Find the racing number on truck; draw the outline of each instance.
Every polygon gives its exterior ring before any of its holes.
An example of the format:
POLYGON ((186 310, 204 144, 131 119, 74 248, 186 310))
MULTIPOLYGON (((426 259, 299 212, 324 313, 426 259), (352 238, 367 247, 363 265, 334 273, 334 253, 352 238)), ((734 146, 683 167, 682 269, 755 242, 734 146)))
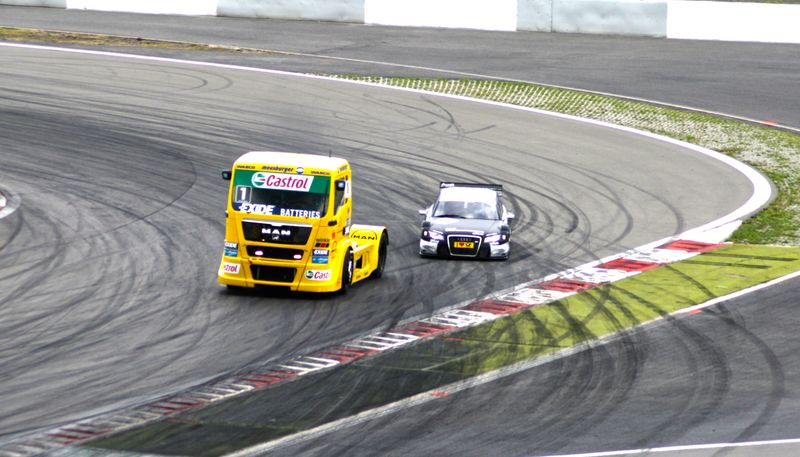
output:
POLYGON ((250 198, 252 190, 252 188, 248 186, 236 186, 235 191, 236 196, 234 202, 250 202, 250 198))

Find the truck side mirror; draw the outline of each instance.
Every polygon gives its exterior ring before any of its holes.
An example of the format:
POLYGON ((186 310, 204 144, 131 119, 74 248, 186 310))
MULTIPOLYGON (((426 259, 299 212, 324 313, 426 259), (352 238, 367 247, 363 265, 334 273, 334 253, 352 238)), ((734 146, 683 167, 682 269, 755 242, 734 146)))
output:
POLYGON ((232 174, 231 170, 225 170, 221 172, 222 178, 225 180, 231 180, 232 176, 232 174))

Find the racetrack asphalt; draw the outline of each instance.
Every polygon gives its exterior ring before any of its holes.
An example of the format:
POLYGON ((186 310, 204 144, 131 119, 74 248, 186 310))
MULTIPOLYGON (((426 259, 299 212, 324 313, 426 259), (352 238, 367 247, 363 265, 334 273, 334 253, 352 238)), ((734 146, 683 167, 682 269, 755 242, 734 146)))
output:
MULTIPOLYGON (((521 80, 609 93, 704 109, 759 120, 769 120, 800 129, 800 113, 797 109, 797 89, 800 85, 800 45, 679 40, 595 35, 389 27, 325 22, 130 14, 24 7, 0 6, 0 26, 11 26, 102 33, 263 49, 308 55, 247 56, 248 65, 303 72, 355 73, 394 76, 458 77, 459 73, 521 80)), ((211 60, 230 63, 241 62, 241 55, 216 55, 211 60)), ((180 57, 208 59, 209 55, 195 56, 180 57)))
MULTIPOLYGON (((644 338, 641 335, 634 336, 621 347, 588 352, 576 359, 557 364, 553 369, 535 373, 532 371, 514 378, 445 399, 435 407, 424 407, 372 422, 367 427, 359 426, 359 434, 347 429, 319 440, 310 442, 286 451, 287 455, 307 454, 335 455, 336 454, 370 454, 370 450, 381 449, 383 454, 404 453, 405 455, 439 450, 438 454, 486 455, 488 450, 493 454, 520 455, 538 453, 552 448, 559 451, 578 451, 585 449, 597 450, 598 445, 606 446, 604 449, 631 448, 630 444, 659 442, 672 443, 675 439, 686 438, 686 442, 699 430, 702 432, 706 425, 714 432, 699 433, 699 442, 719 441, 724 434, 716 433, 723 428, 728 431, 739 431, 738 437, 792 435, 791 427, 786 426, 785 419, 791 419, 791 408, 785 412, 779 405, 787 405, 786 392, 798 391, 795 385, 785 382, 786 373, 792 374, 797 368, 784 359, 788 355, 774 350, 781 340, 781 327, 769 322, 765 316, 763 319, 754 319, 760 316, 741 315, 742 322, 746 322, 746 332, 733 326, 735 332, 726 327, 721 328, 728 331, 716 338, 689 338, 690 343, 686 343, 686 337, 720 330, 721 326, 713 320, 699 323, 701 329, 668 328, 666 337, 648 331, 644 338), (666 408, 664 413, 675 421, 673 428, 663 428, 664 420, 656 423, 661 425, 662 432, 651 426, 649 429, 641 420, 641 405, 654 396, 653 390, 664 385, 659 379, 675 385, 675 396, 683 392, 684 397, 671 397, 673 399, 684 398, 682 409, 666 408), (771 376, 758 376, 765 371, 752 372, 745 366, 743 368, 732 351, 740 351, 750 339, 756 355, 755 360, 763 360, 771 376), (739 417, 743 406, 737 399, 744 399, 745 405, 763 405, 762 413, 749 422, 748 419, 739 417), (629 434, 595 433, 587 423, 597 423, 595 427, 602 430, 607 426, 609 430, 632 428, 629 434), (754 333, 758 340, 768 340, 769 352, 763 351, 764 346, 748 336, 748 332, 754 333), (567 403, 575 408, 564 414, 564 399, 575 398, 575 403, 567 403), (624 404, 617 406, 604 403, 607 396, 616 399, 624 404), (676 361, 674 365, 679 369, 671 371, 672 365, 663 365, 663 359, 676 361), (598 436, 619 438, 615 441, 598 442, 598 436), (678 352, 666 354, 663 358, 661 352, 667 346, 678 352), (737 374, 718 381, 721 372, 737 374), (628 414, 615 414, 617 410, 631 408, 628 414), (778 385, 781 389, 763 389, 763 382, 767 387, 778 385), (695 402, 698 399, 706 399, 706 392, 710 403, 695 402), (763 396, 752 395, 752 391, 765 392, 763 396), (554 440, 554 436, 563 434, 563 440, 554 440), (500 424, 501 431, 494 425, 490 428, 485 424, 500 424), (630 423, 643 425, 639 430, 630 423), (695 379, 687 386, 684 381, 695 379), (766 336, 757 330, 764 328, 766 336), (651 338, 658 344, 648 344, 651 338), (749 396, 737 393, 744 390, 749 396), (541 434, 532 433, 534 430, 541 430, 541 434), (631 379, 635 380, 634 386, 630 386, 631 379), (551 427, 536 426, 542 423, 551 427), (546 391, 544 396, 537 389, 546 391), (586 416, 587 421, 577 420, 586 416), (523 400, 531 398, 531 403, 523 400), (689 406, 697 404, 697 409, 689 406), (682 372, 685 375, 673 375, 682 372)), ((239 147, 260 143, 264 138, 276 138, 275 143, 286 146, 306 145, 308 136, 315 136, 319 127, 317 119, 297 129, 298 120, 308 115, 293 102, 279 100, 281 120, 271 119, 271 125, 265 127, 269 134, 257 135, 251 132, 255 128, 264 126, 251 119, 244 119, 244 114, 231 115, 231 108, 213 98, 214 91, 229 96, 225 89, 228 82, 220 82, 225 80, 225 76, 204 73, 201 76, 192 71, 132 69, 127 64, 102 65, 95 71, 107 76, 109 92, 119 91, 113 80, 119 78, 119 71, 135 76, 140 83, 161 89, 163 98, 173 91, 186 89, 188 93, 203 92, 203 97, 212 97, 204 102, 212 101, 219 111, 205 112, 201 116, 194 111, 197 107, 185 106, 164 116, 152 116, 150 108, 164 109, 136 83, 122 88, 125 96, 148 101, 143 105, 134 107, 135 114, 124 112, 132 108, 130 101, 106 99, 98 93, 101 89, 91 90, 88 81, 94 76, 84 74, 79 81, 72 81, 66 76, 56 79, 55 84, 51 73, 44 77, 48 73, 44 68, 53 64, 52 60, 46 63, 36 62, 36 58, 28 56, 14 61, 26 61, 39 81, 29 81, 25 91, 29 94, 16 100, 21 105, 15 110, 13 103, 4 115, 5 118, 9 111, 16 111, 18 115, 30 109, 30 101, 39 106, 40 117, 35 116, 12 124, 2 138, 18 137, 18 141, 26 146, 24 153, 36 157, 37 162, 47 161, 50 164, 70 164, 71 172, 82 172, 68 160, 68 151, 82 151, 85 146, 78 138, 88 136, 96 149, 97 145, 107 145, 106 149, 114 152, 114 156, 132 157, 134 154, 140 155, 142 151, 183 151, 175 167, 164 167, 162 162, 157 170, 150 165, 142 166, 147 160, 135 160, 135 167, 142 167, 143 176, 149 176, 146 181, 153 189, 153 194, 142 200, 137 191, 125 192, 125 189, 116 190, 112 182, 104 182, 102 188, 119 194, 131 207, 119 209, 133 220, 152 213, 156 218, 164 216, 161 211, 152 211, 170 200, 170 194, 185 217, 191 218, 203 213, 201 222, 174 220, 173 216, 167 216, 163 222, 155 223, 154 230, 159 233, 153 236, 145 236, 142 232, 141 240, 133 245, 142 244, 134 249, 137 255, 125 261, 131 264, 114 266, 122 271, 148 272, 143 276, 157 276, 160 267, 159 260, 169 256, 178 256, 180 261, 170 260, 169 263, 178 265, 197 265, 198 259, 181 249, 173 253, 167 252, 170 246, 179 244, 169 238, 174 238, 170 228, 174 222, 179 226, 185 225, 188 233, 196 232, 198 224, 219 224, 211 212, 204 212, 211 207, 221 194, 212 186, 202 182, 213 183, 212 176, 216 174, 216 167, 223 167, 227 158, 234 156, 239 147), (54 111, 63 118, 71 106, 74 111, 87 110, 79 104, 91 100, 92 112, 96 114, 87 119, 71 119, 69 124, 75 124, 67 129, 72 131, 59 131, 59 138, 76 138, 71 144, 68 140, 61 151, 46 153, 45 156, 36 156, 44 151, 46 141, 37 142, 36 136, 41 135, 41 126, 33 129, 29 135, 17 135, 43 119, 50 121, 44 124, 56 131, 57 124, 64 128, 65 123, 52 123, 54 111), (47 83, 66 90, 66 95, 47 93, 47 83), (63 109, 45 100, 51 98, 66 103, 63 109), (160 240, 149 248, 155 247, 155 253, 149 252, 147 240, 160 240), (244 121, 236 129, 231 130, 232 121, 244 121), (187 168, 192 168, 200 179, 188 175, 187 168), (155 141, 153 139, 159 135, 172 139, 155 141), (191 200, 181 202, 182 195, 189 195, 191 200), (199 119, 203 129, 192 127, 199 119), (124 125, 134 121, 137 128, 131 128, 124 125), (200 192, 182 194, 188 188, 200 192), (167 83, 156 74, 161 73, 166 76, 167 83), (31 101, 29 93, 39 93, 31 101), (174 124, 176 114, 179 114, 180 122, 174 124), (193 86, 189 81, 204 81, 193 86), (192 164, 190 167, 180 166, 180 163, 192 164), (292 132, 287 140, 285 131, 292 132), (141 133, 143 124, 148 129, 141 133), (209 152, 210 149, 226 152, 209 152), (176 140, 176 131, 181 141, 176 140), (194 151, 187 156, 187 151, 194 151)), ((499 287, 505 278, 488 285, 483 279, 475 280, 495 269, 495 267, 457 265, 452 277, 465 277, 467 285, 456 291, 448 291, 454 294, 442 297, 442 301, 426 304, 423 309, 404 308, 402 304, 388 302, 377 310, 370 307, 367 299, 356 299, 356 304, 350 302, 337 304, 336 311, 309 310, 309 308, 319 308, 320 302, 302 303, 291 302, 249 315, 247 311, 231 321, 231 313, 211 308, 211 303, 202 298, 209 290, 203 286, 187 298, 179 300, 174 296, 154 297, 153 284, 143 280, 141 274, 135 274, 129 281, 141 282, 141 284, 129 284, 129 288, 138 291, 134 293, 138 297, 129 304, 121 292, 119 295, 99 293, 97 289, 76 288, 74 299, 68 300, 62 310, 66 316, 76 313, 75 320, 84 319, 86 315, 73 309, 88 296, 96 296, 98 302, 108 302, 108 297, 118 297, 119 303, 125 305, 115 311, 112 306, 104 312, 108 318, 134 304, 155 299, 159 302, 177 300, 175 303, 166 303, 153 309, 141 309, 141 318, 127 321, 143 329, 166 329, 166 323, 154 326, 152 320, 161 313, 174 326, 178 322, 186 328, 164 335, 164 342, 172 340, 195 339, 182 345, 185 352, 173 348, 167 351, 163 343, 148 358, 160 361, 161 366, 151 365, 153 379, 138 382, 126 381, 132 384, 126 387, 144 396, 152 393, 154 386, 167 390, 182 380, 164 383, 165 371, 188 369, 197 370, 194 360, 200 358, 218 369, 227 363, 232 366, 243 361, 230 361, 230 355, 225 353, 233 336, 225 333, 225 328, 236 327, 238 335, 245 335, 248 341, 265 342, 263 338, 277 346, 261 346, 260 352, 249 348, 244 360, 254 360, 313 346, 321 341, 335 341, 353 333, 359 334, 368 329, 385 325, 387 313, 394 313, 391 320, 403 315, 412 315, 427 308, 433 308, 460 294, 484 293, 488 288, 499 287), (301 320, 300 332, 282 340, 277 334, 263 336, 258 334, 288 321, 301 320), (257 320, 253 323, 253 330, 241 329, 245 318, 257 320), (185 302, 195 300, 204 311, 200 316, 193 315, 197 308, 185 302), (199 322, 205 320, 205 330, 200 334, 195 333, 199 322), (271 318, 280 320, 265 327, 256 325, 270 322, 271 318), (305 312, 305 317, 297 317, 297 307, 305 312), (321 339, 314 335, 324 329, 321 339), (145 317, 147 313, 154 312, 154 318, 145 317), (364 316, 364 310, 369 309, 371 316, 364 316), (213 357, 205 359, 210 353, 213 357)), ((20 220, 13 232, 15 244, 26 240, 22 227, 39 227, 54 230, 53 215, 64 211, 62 205, 79 205, 76 212, 80 216, 71 225, 68 232, 57 236, 71 241, 65 244, 74 247, 76 227, 88 226, 102 228, 105 223, 98 215, 87 216, 98 208, 114 213, 113 206, 119 203, 115 199, 112 205, 96 197, 88 198, 87 195, 97 191, 92 188, 91 180, 86 176, 86 189, 81 190, 79 202, 54 200, 45 204, 30 216, 21 211, 20 220), (23 223, 23 215, 40 223, 23 223)), ((39 358, 31 358, 31 365, 43 364, 37 380, 47 379, 42 392, 51 392, 37 406, 47 403, 63 403, 66 401, 57 397, 64 388, 61 384, 70 381, 63 376, 82 364, 91 364, 91 358, 102 359, 102 351, 96 351, 108 337, 102 336, 93 342, 82 337, 83 343, 50 354, 41 353, 41 346, 35 352, 43 356, 39 358), (61 357, 80 361, 76 363, 63 361, 65 371, 46 372, 44 361, 61 357), (84 359, 79 351, 85 351, 90 356, 84 359)), ((474 140, 463 135, 479 128, 457 129, 463 137, 433 140, 431 138, 443 133, 435 129, 428 134, 419 134, 411 140, 414 145, 394 146, 408 140, 407 132, 382 135, 381 141, 375 141, 366 148, 362 145, 356 147, 351 142, 378 127, 372 126, 345 136, 346 149, 353 154, 354 166, 365 168, 365 182, 371 177, 377 178, 385 172, 371 164, 370 147, 393 150, 395 154, 409 147, 421 150, 421 146, 432 141, 456 141, 443 145, 437 143, 436 150, 448 150, 454 143, 462 147, 462 142, 474 140)), ((414 223, 413 218, 401 218, 368 204, 363 207, 358 217, 369 217, 369 222, 383 222, 399 228, 394 231, 403 233, 407 247, 411 245, 416 232, 406 227, 414 223)), ((589 252, 574 254, 574 258, 581 258, 582 255, 591 256, 603 252, 604 248, 620 250, 632 242, 628 237, 642 237, 640 233, 625 234, 625 241, 617 240, 609 244, 609 240, 619 237, 619 231, 626 231, 607 221, 601 225, 610 224, 609 230, 612 235, 592 233, 601 239, 601 247, 589 249, 589 252)), ((425 192, 410 191, 401 199, 392 194, 393 200, 401 206, 409 206, 412 214, 415 207, 424 204, 425 192)), ((561 170, 554 173, 567 193, 578 177, 587 174, 586 170, 561 170)), ((117 388, 124 382, 121 373, 95 373, 97 379, 91 379, 88 386, 96 387, 110 381, 117 388)), ((458 124, 485 126, 485 113, 462 113, 458 107, 458 124)), ((129 233, 117 236, 110 242, 97 239, 101 253, 107 251, 112 243, 124 252, 122 245, 132 243, 129 233)), ((105 176, 104 180, 113 181, 122 178, 119 174, 130 168, 123 163, 115 168, 103 164, 99 174, 105 176)), ((79 414, 84 411, 69 411, 70 407, 85 405, 88 398, 95 395, 79 395, 60 406, 69 418, 69 414, 79 414)), ((351 125, 353 120, 376 115, 374 110, 353 106, 346 111, 351 125)), ((395 278, 410 271, 413 278, 429 276, 429 273, 418 271, 419 265, 396 265, 395 278)), ((195 233, 197 246, 213 246, 221 232, 195 233)), ((180 276, 184 279, 176 284, 195 284, 194 276, 202 276, 204 272, 195 266, 180 276)), ((397 102, 381 99, 376 102, 371 96, 360 96, 371 100, 375 111, 383 113, 381 106, 397 106, 397 102)), ((347 90, 335 91, 334 95, 327 94, 323 98, 312 89, 305 90, 316 101, 330 96, 353 97, 347 90)), ((341 147, 344 140, 337 138, 334 142, 329 135, 323 135, 327 139, 317 140, 320 147, 341 147)), ((379 295, 402 289, 409 277, 398 278, 387 290, 381 290, 379 295)), ((564 266, 574 259, 562 254, 558 262, 551 259, 541 266, 543 272, 562 261, 564 266)), ((200 252, 200 257, 206 259, 199 262, 211 265, 213 271, 217 252, 200 252)), ((541 256, 540 252, 533 252, 526 261, 522 259, 511 270, 529 268, 531 258, 541 256)), ((565 199, 583 209, 587 207, 579 192, 565 199)), ((554 208, 544 210, 537 208, 530 212, 531 220, 539 212, 550 217, 560 213, 554 208)), ((14 184, 26 189, 25 195, 35 200, 35 187, 19 182, 14 184)), ((43 340, 42 347, 50 347, 69 341, 64 334, 46 344, 43 340)), ((433 111, 414 106, 413 112, 424 112, 433 119, 441 119, 436 115, 438 108, 433 111)), ((477 141, 484 147, 500 141, 496 137, 480 138, 477 141)), ((48 275, 48 281, 55 281, 53 289, 65 290, 57 284, 68 280, 76 280, 76 276, 54 280, 48 275)), ((19 385, 25 385, 25 379, 20 384, 11 384, 0 390, 18 394, 19 385)), ((528 243, 538 246, 543 245, 543 239, 530 233, 528 243)), ((248 112, 262 115, 275 113, 268 110, 267 113, 247 104, 248 112)), ((544 181, 542 187, 555 192, 558 182, 544 181)), ((106 320, 98 316, 92 322, 107 327, 113 319, 106 320)), ((119 392, 117 399, 120 403, 130 398, 131 392, 119 392)), ((54 335, 63 330, 57 326, 38 335, 54 335)), ((74 255, 80 256, 80 251, 72 254, 56 251, 63 261, 74 255)), ((518 280, 531 271, 516 271, 511 280, 518 280)), ((690 226, 690 221, 676 222, 678 217, 672 217, 674 225, 690 226)), ((108 372, 123 363, 120 360, 108 364, 108 372)), ((502 127, 514 122, 524 123, 503 117, 502 127)), ((371 194, 385 195, 385 190, 368 189, 371 194)), ((72 72, 74 65, 67 62, 59 65, 72 72)), ((561 242, 552 243, 544 237, 545 246, 561 246, 561 242)), ((60 222, 71 220, 68 213, 56 219, 60 222)), ((441 112, 454 113, 448 102, 441 112)), ((373 299, 378 292, 370 288, 368 299, 373 299)), ((607 152, 621 146, 617 143, 608 145, 607 152)), ((398 157, 395 164, 403 164, 408 157, 398 157)), ((586 134, 586 143, 596 136, 593 132, 586 134)), ((735 313, 746 312, 747 306, 737 307, 735 313)), ((76 268, 86 265, 70 262, 67 265, 76 268)), ((674 173, 675 177, 685 174, 688 168, 674 173)), ((532 196, 517 196, 521 200, 534 200, 532 196)), ((170 105, 170 111, 177 97, 164 102, 170 105)), ((618 207, 630 209, 629 206, 638 206, 619 203, 618 207)), ((87 243, 85 251, 91 253, 95 250, 87 243)), ((202 378, 203 373, 191 373, 196 379, 202 378)), ((104 268, 115 263, 96 265, 95 268, 104 268)), ((791 304, 775 304, 776 310, 791 304)), ((44 305, 50 297, 37 299, 44 305)), ((541 178, 554 174, 541 171, 541 178)), ((68 386, 80 393, 81 386, 68 386)), ((478 145, 467 146, 477 153, 478 145)), ((48 310, 43 309, 37 318, 44 316, 48 310)), ((109 404, 108 397, 98 403, 109 404)), ((327 109, 332 112, 342 109, 341 107, 327 109)), ((39 176, 35 169, 26 172, 39 176)), ((432 184, 435 180, 433 176, 426 177, 432 184)), ((635 222, 642 219, 639 216, 631 217, 635 222)), ((13 251, 18 257, 24 250, 13 251)), ((509 135, 505 129, 498 136, 509 135)), ((38 243, 34 238, 28 239, 29 243, 38 243)), ((355 291, 356 294, 362 294, 365 288, 355 291)), ((597 169, 597 163, 586 169, 597 169)), ((71 189, 73 183, 62 183, 71 189)), ((237 313, 241 313, 241 306, 236 306, 237 313)), ((660 192, 651 192, 654 195, 662 196, 660 192)), ((63 246, 64 243, 57 243, 53 247, 63 246)), ((758 307, 751 312, 758 315, 758 307)), ((22 285, 13 290, 24 290, 22 285)), ((598 215, 589 217, 593 222, 598 215)), ((542 125, 543 131, 551 127, 542 125)), ((143 373, 136 369, 137 377, 143 373)), ((324 23, 321 26, 337 27, 324 23)), ((581 245, 572 241, 566 244, 581 245)), ((242 83, 237 78, 235 86, 242 83)), ((401 113, 402 116, 409 116, 408 112, 401 113)), ((442 128, 445 133, 451 127, 442 128)), ((152 364, 152 360, 140 363, 152 364)), ((85 378, 79 380, 85 386, 85 378)), ((33 392, 33 396, 41 394, 41 392, 33 392)), ((631 195, 632 200, 641 200, 631 195)), ((54 268, 47 271, 62 271, 54 268)), ((507 150, 507 144, 500 149, 507 150)), ((635 189, 639 184, 629 186, 635 189)), ((26 305, 32 302, 26 298, 26 305)), ((791 345, 792 339, 785 340, 791 345)), ((62 179, 71 174, 65 173, 62 179)), ((588 150, 596 146, 587 146, 588 150)), ((154 225, 150 220, 147 225, 154 225)), ((46 169, 61 167, 44 167, 46 169)), ((790 308, 784 312, 791 313, 790 308)), ((425 108, 428 102, 422 104, 425 108)))

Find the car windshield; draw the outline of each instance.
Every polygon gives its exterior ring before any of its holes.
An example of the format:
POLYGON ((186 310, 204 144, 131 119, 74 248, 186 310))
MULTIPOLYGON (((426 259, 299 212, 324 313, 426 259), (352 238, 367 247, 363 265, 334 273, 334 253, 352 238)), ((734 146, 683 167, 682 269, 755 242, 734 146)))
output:
POLYGON ((438 201, 433 212, 433 217, 445 217, 469 219, 484 219, 497 220, 499 218, 496 206, 484 202, 450 201, 438 201))
POLYGON ((313 218, 321 218, 326 214, 329 194, 330 177, 324 176, 294 175, 237 170, 234 179, 234 187, 232 195, 232 205, 235 210, 253 214, 313 218))

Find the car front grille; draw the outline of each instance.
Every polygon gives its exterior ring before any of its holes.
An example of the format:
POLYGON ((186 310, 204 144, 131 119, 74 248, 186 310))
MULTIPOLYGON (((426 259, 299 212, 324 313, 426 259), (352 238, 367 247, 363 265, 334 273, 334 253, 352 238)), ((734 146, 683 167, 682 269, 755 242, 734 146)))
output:
POLYGON ((251 265, 251 274, 254 280, 259 281, 266 281, 288 283, 293 282, 296 272, 296 268, 273 266, 251 265))
POLYGON ((482 238, 478 236, 458 235, 448 235, 447 240, 447 245, 451 256, 476 257, 481 246, 482 238))

